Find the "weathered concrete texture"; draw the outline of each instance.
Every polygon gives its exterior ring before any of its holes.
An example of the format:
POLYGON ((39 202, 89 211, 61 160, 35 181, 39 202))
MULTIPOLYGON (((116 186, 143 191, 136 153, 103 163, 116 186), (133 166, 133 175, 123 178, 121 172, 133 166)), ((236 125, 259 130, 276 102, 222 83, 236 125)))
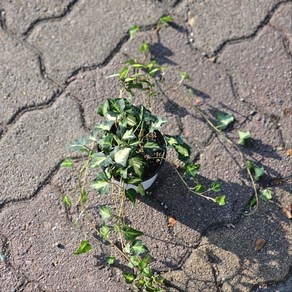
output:
MULTIPOLYGON (((133 203, 127 202, 125 206, 126 220, 131 226, 145 233, 141 238, 151 250, 151 255, 154 259, 152 267, 159 271, 168 271, 179 268, 190 253, 190 246, 178 236, 176 236, 168 226, 169 213, 165 206, 151 196, 138 199, 133 210, 133 203), (164 253, 166 249, 168 252, 164 253)), ((73 203, 78 198, 78 191, 72 192, 72 189, 76 188, 77 179, 76 170, 81 169, 82 163, 77 162, 75 169, 63 169, 58 171, 51 181, 51 185, 56 186, 60 191, 60 195, 68 194, 73 203)), ((89 187, 91 182, 95 178, 94 172, 88 179, 88 209, 93 210, 93 220, 98 227, 102 224, 98 211, 98 207, 106 204, 113 207, 113 203, 115 199, 113 195, 99 195, 89 187)), ((78 218, 80 214, 71 214, 72 220, 78 218)), ((193 230, 193 236, 198 236, 197 232, 193 230)), ((107 266, 104 258, 101 264, 107 266)), ((102 258, 102 254, 98 255, 102 258)), ((112 250, 109 252, 115 252, 112 250)))
POLYGON ((12 0, 14 1, 2 0, 0 7, 5 14, 5 27, 10 30, 18 34, 23 34, 29 29, 32 24, 41 19, 47 19, 57 17, 62 15, 67 11, 67 4, 77 2, 70 0, 64 0, 52 1, 48 0, 26 1, 22 1, 12 0))
POLYGON ((60 21, 40 24, 32 33, 28 38, 29 42, 39 48, 43 53, 44 61, 47 72, 51 78, 64 82, 71 73, 82 67, 88 67, 102 64, 114 51, 119 42, 125 37, 127 32, 133 24, 148 25, 155 23, 163 14, 165 10, 170 6, 171 1, 163 4, 158 2, 150 1, 110 1, 100 1, 97 7, 95 1, 82 1, 78 2, 71 13, 60 21))
POLYGON ((83 135, 82 122, 78 104, 71 98, 67 96, 62 96, 53 106, 47 109, 25 113, 1 140, 0 147, 0 159, 2 168, 1 175, 1 202, 5 201, 30 197, 44 180, 52 171, 65 155, 68 155, 67 146, 75 139, 83 135))
POLYGON ((240 98, 245 100, 261 112, 273 115, 279 120, 280 127, 282 131, 285 144, 287 148, 291 147, 292 127, 291 103, 292 99, 291 94, 292 90, 291 77, 292 79, 291 60, 285 49, 281 33, 267 26, 251 42, 243 42, 226 47, 218 61, 230 69, 234 77, 240 98))
POLYGON ((244 38, 254 34, 273 9, 275 5, 282 2, 278 0, 258 0, 250 2, 237 0, 233 1, 223 0, 219 2, 217 1, 183 1, 176 10, 179 16, 183 16, 185 19, 188 14, 188 22, 192 32, 191 36, 194 46, 208 55, 212 55, 226 43, 231 40, 236 40, 244 38))
POLYGON ((283 4, 281 5, 274 14, 270 21, 270 25, 274 27, 276 29, 284 32, 290 34, 292 33, 292 3, 290 2, 291 3, 287 2, 289 3, 283 4))
POLYGON ((22 109, 43 104, 49 101, 54 93, 54 90, 51 84, 45 81, 42 77, 38 60, 38 56, 10 35, 3 31, 0 31, 0 64, 1 62, 0 71, 1 94, 0 99, 1 104, 0 109, 0 125, 6 123, 17 113, 22 109))
POLYGON ((10 255, 9 260, 17 270, 24 274, 29 275, 29 279, 38 283, 42 291, 95 291, 97 286, 99 291, 103 292, 110 291, 125 291, 123 284, 113 281, 114 276, 109 268, 99 266, 98 257, 103 251, 97 243, 97 240, 93 241, 91 235, 85 225, 82 230, 67 221, 65 209, 61 200, 61 195, 58 190, 51 187, 45 187, 37 199, 28 203, 23 203, 7 209, 1 214, 1 223, 2 227, 1 231, 9 238, 9 247, 10 255), (74 256, 73 254, 81 242, 86 237, 91 241, 93 246, 91 256, 86 255, 74 256))
MULTIPOLYGON (((291 252, 292 234, 289 221, 281 213, 278 207, 274 204, 266 204, 261 206, 257 213, 252 216, 248 216, 232 227, 210 231, 204 236, 200 245, 192 254, 180 271, 173 271, 164 275, 166 278, 171 279, 184 291, 201 291, 205 288, 208 291, 216 291, 214 282, 219 290, 228 292, 239 291, 250 291, 256 283, 261 283, 279 281, 288 274, 291 263, 291 252), (260 251, 255 251, 257 239, 264 239, 266 243, 260 251), (194 280, 194 286, 190 287, 188 285, 194 280), (193 268, 189 267, 190 263, 193 263, 193 268), (210 284, 213 289, 209 288, 210 284)), ((275 197, 280 200, 289 200, 289 193, 277 188, 275 197)))

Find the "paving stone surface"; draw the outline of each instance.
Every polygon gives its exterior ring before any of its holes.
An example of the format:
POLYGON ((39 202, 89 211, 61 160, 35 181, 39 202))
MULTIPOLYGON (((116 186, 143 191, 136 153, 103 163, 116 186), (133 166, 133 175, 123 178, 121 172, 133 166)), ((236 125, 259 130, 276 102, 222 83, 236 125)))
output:
POLYGON ((238 0, 232 1, 223 0, 219 2, 215 1, 191 1, 183 1, 177 10, 179 15, 185 16, 188 12, 188 21, 192 33, 191 36, 194 46, 206 54, 211 55, 217 52, 224 44, 233 40, 238 40, 243 39, 252 35, 263 25, 265 21, 272 13, 279 3, 284 1, 272 0, 267 1, 263 0, 257 0, 250 3, 238 0))
POLYGON ((0 71, 1 93, 0 122, 3 125, 10 121, 17 113, 26 108, 44 104, 51 100, 54 93, 54 88, 52 85, 42 78, 37 54, 36 54, 17 39, 3 31, 0 30, 0 62, 1 64, 0 71))
POLYGON ((5 28, 11 30, 17 34, 23 34, 27 32, 36 22, 52 18, 56 18, 61 16, 65 14, 68 9, 75 1, 65 0, 60 1, 39 0, 31 2, 29 1, 14 1, 3 0, 1 3, 0 8, 3 14, 4 24, 5 28))
POLYGON ((88 67, 100 65, 104 62, 117 50, 118 46, 127 35, 127 33, 133 24, 138 24, 143 26, 154 24, 164 12, 166 8, 170 5, 172 1, 167 1, 163 4, 155 1, 112 1, 100 1, 98 5, 93 1, 79 1, 75 6, 72 12, 68 16, 57 22, 42 23, 28 36, 28 42, 32 44, 42 51, 47 74, 52 78, 63 82, 75 71, 83 67, 88 67))
POLYGON ((50 174, 68 153, 67 146, 75 139, 83 135, 82 120, 78 103, 68 96, 62 96, 53 106, 46 109, 28 112, 24 114, 3 138, 0 143, 0 158, 2 167, 1 176, 1 184, 2 188, 1 195, 1 202, 17 200, 31 197, 50 174))
MULTIPOLYGON (((192 159, 202 165, 197 179, 210 186, 215 179, 222 183, 221 193, 226 195, 226 203, 223 207, 190 193, 172 166, 175 161, 174 153, 170 151, 154 185, 144 197, 139 198, 134 209, 130 202, 126 203, 127 222, 144 233, 142 238, 150 249, 154 261, 151 266, 168 280, 167 292, 221 291, 291 291, 292 243, 291 223, 283 209, 291 205, 292 91, 292 1, 263 0, 249 1, 193 1, 189 0, 105 1, 4 1, 0 3, 0 80, 1 84, 0 111, 0 291, 89 291, 132 291, 124 282, 122 272, 130 270, 120 260, 111 268, 106 263, 106 255, 114 253, 110 246, 101 243, 85 215, 74 208, 68 209, 61 200, 64 195, 77 198, 78 171, 82 168, 81 158, 66 148, 72 141, 90 132, 101 119, 96 113, 96 109, 105 99, 119 97, 119 81, 106 76, 119 72, 125 60, 132 58, 142 58, 137 49, 144 40, 150 43, 148 59, 153 58, 168 68, 152 110, 170 122, 162 129, 164 133, 183 135, 193 148, 192 159), (273 199, 267 203, 261 200, 258 210, 250 215, 249 201, 255 191, 245 169, 245 162, 237 149, 257 166, 265 168, 265 175, 256 185, 259 197, 263 188, 271 188, 273 199), (238 131, 251 131, 252 139, 244 146, 234 146, 216 133, 201 114, 200 109, 213 124, 217 112, 233 114, 235 122, 224 132, 230 141, 238 142, 238 131), (90 253, 76 257, 73 253, 84 238, 94 246, 90 253), (155 31, 154 25, 160 17, 172 13, 175 21, 155 31), (59 167, 62 160, 69 156, 74 158, 76 169, 64 169, 59 167), (129 39, 128 30, 134 23, 143 27, 134 39, 129 39), (187 72, 192 77, 177 88, 181 71, 187 72), (265 243, 259 248, 258 239, 265 243)), ((97 208, 105 204, 113 204, 113 196, 99 196, 91 189, 88 193, 90 207, 88 211, 94 225, 100 227, 102 222, 97 208)), ((135 103, 142 103, 142 97, 136 96, 135 103)), ((88 180, 93 179, 95 174, 91 173, 88 180)))

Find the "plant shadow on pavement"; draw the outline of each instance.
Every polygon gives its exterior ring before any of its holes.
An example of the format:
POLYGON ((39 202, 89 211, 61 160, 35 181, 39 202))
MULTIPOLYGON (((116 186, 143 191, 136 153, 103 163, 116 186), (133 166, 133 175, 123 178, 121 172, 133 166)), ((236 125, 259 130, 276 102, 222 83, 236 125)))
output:
MULTIPOLYGON (((170 235, 170 241, 178 246, 187 246, 190 252, 203 248, 208 264, 216 266, 220 277, 224 279, 224 287, 236 291, 243 291, 239 289, 251 289, 258 282, 262 283, 282 280, 285 274, 281 268, 285 259, 289 262, 289 243, 285 237, 283 224, 289 224, 287 219, 283 216, 276 204, 270 203, 263 203, 255 214, 247 217, 243 216, 243 212, 247 210, 248 199, 254 190, 250 187, 226 181, 219 181, 222 185, 222 193, 226 194, 227 201, 225 206, 219 206, 211 202, 191 194, 178 177, 170 164, 166 162, 160 173, 156 187, 150 191, 150 196, 141 197, 139 200, 171 218, 175 218, 175 223, 171 226, 165 221, 165 225, 170 235), (255 251, 257 239, 264 239, 267 243, 260 251, 255 251), (201 248, 202 235, 207 239, 207 243, 201 248)), ((167 262, 163 263, 167 269, 181 269, 188 258, 177 261, 182 265, 178 268, 176 263, 167 262)), ((212 183, 207 178, 199 177, 205 184, 212 183)), ((148 219, 147 225, 151 226, 151 218, 148 219)))

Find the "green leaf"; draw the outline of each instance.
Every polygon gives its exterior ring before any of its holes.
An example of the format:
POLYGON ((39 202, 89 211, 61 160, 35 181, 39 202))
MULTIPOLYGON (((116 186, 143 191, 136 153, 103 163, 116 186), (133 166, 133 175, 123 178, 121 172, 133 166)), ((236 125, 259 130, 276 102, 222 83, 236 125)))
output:
POLYGON ((125 79, 129 71, 129 67, 125 66, 126 67, 123 67, 119 73, 119 77, 121 80, 125 79))
POLYGON ((123 113, 123 112, 125 108, 125 100, 121 98, 116 98, 118 99, 110 99, 108 100, 109 106, 109 110, 113 113, 115 114, 119 114, 123 113))
POLYGON ((134 130, 132 127, 131 129, 127 130, 122 137, 122 140, 135 139, 136 137, 134 133, 133 134, 134 130))
POLYGON ((191 177, 195 177, 197 174, 200 167, 200 165, 199 164, 187 163, 185 166, 184 173, 186 176, 191 177))
POLYGON ((136 174, 140 177, 142 176, 143 172, 144 162, 142 158, 138 156, 136 156, 129 159, 129 164, 134 170, 136 174))
POLYGON ((260 197, 262 200, 266 202, 272 199, 272 190, 269 188, 265 188, 267 189, 264 189, 261 193, 260 197))
POLYGON ((151 257, 148 255, 146 255, 139 263, 139 267, 142 269, 146 267, 147 267, 147 266, 151 261, 151 257))
POLYGON ((139 26, 135 25, 133 25, 130 29, 129 31, 130 35, 130 39, 134 38, 136 34, 140 29, 139 26))
POLYGON ((69 144, 69 150, 71 150, 81 152, 86 152, 88 153, 90 151, 86 145, 88 141, 88 139, 84 137, 74 141, 70 146, 69 144))
POLYGON ((190 147, 186 144, 182 144, 184 145, 174 145, 174 149, 175 149, 178 155, 178 158, 182 161, 187 161, 189 159, 190 155, 190 147))
POLYGON ((92 247, 87 240, 83 240, 85 241, 81 241, 81 243, 77 250, 76 250, 74 254, 78 255, 81 254, 89 252, 92 248, 92 247))
POLYGON ((219 196, 215 198, 215 202, 220 206, 226 205, 225 204, 225 196, 223 195, 224 196, 219 196))
POLYGON ((134 240, 138 237, 144 234, 143 233, 143 232, 137 230, 126 225, 123 227, 123 231, 125 238, 125 239, 130 241, 134 240))
POLYGON ((107 225, 103 225, 100 229, 99 231, 102 238, 107 241, 109 238, 109 227, 107 225))
POLYGON ((72 205, 71 201, 69 197, 65 195, 63 198, 63 202, 68 206, 70 207, 72 205))
POLYGON ((123 149, 122 149, 115 153, 114 158, 115 162, 123 166, 124 167, 126 166, 127 162, 131 149, 132 148, 125 148, 123 149))
POLYGON ((195 192, 200 193, 204 192, 208 189, 203 185, 201 184, 197 184, 195 188, 195 192))
POLYGON ((112 209, 108 206, 102 206, 99 208, 99 212, 103 221, 106 222, 110 219, 112 215, 111 210, 112 209))
POLYGON ((97 130, 106 131, 110 131, 114 123, 114 121, 108 121, 104 122, 100 124, 95 126, 96 131, 97 130))
POLYGON ((134 274, 130 273, 123 273, 124 278, 127 284, 132 284, 136 277, 134 274))
POLYGON ((81 200, 83 204, 85 204, 88 198, 87 192, 86 191, 82 191, 81 196, 81 200))
POLYGON ((217 128, 223 130, 225 129, 235 121, 233 120, 235 120, 233 116, 229 114, 218 113, 216 114, 217 122, 217 128))
POLYGON ((104 172, 99 172, 101 173, 97 173, 96 178, 92 183, 91 186, 94 189, 98 190, 99 193, 104 194, 108 194, 109 192, 109 188, 110 184, 109 183, 108 178, 104 172))
POLYGON ((180 83, 185 80, 190 80, 190 77, 188 73, 186 72, 179 72, 179 73, 181 77, 180 83))
POLYGON ((163 124, 167 123, 167 120, 164 119, 160 117, 158 117, 156 121, 157 122, 152 123, 152 124, 149 131, 152 132, 156 130, 159 130, 163 124))
POLYGON ((257 168, 254 168, 254 173, 255 173, 254 177, 255 181, 259 181, 261 178, 265 173, 265 171, 263 167, 259 168, 255 167, 257 168))
POLYGON ((114 257, 116 256, 108 256, 106 259, 107 264, 112 265, 114 264, 116 258, 114 257))
POLYGON ((100 107, 97 109, 97 113, 101 116, 106 116, 106 115, 108 112, 108 102, 103 102, 105 103, 102 103, 100 107))
POLYGON ((138 256, 134 255, 130 257, 130 262, 129 260, 128 266, 131 268, 133 268, 139 265, 139 261, 140 261, 138 256))
POLYGON ((151 278, 153 274, 152 273, 150 267, 146 266, 146 267, 142 269, 141 274, 145 276, 150 278, 150 276, 151 278))
POLYGON ((161 150, 161 149, 160 145, 154 142, 150 141, 149 141, 144 144, 144 148, 147 152, 148 149, 148 151, 152 151, 161 150))
POLYGON ((221 184, 218 182, 213 182, 211 186, 211 189, 215 192, 220 192, 221 190, 221 184))
POLYGON ((92 156, 91 163, 91 167, 106 167, 112 163, 112 160, 110 156, 106 156, 104 153, 100 152, 96 153, 95 152, 92 156))
POLYGON ((112 145, 113 139, 113 135, 109 135, 109 134, 107 135, 98 141, 99 148, 102 150, 108 150, 108 151, 112 149, 113 147, 113 143, 112 145))
POLYGON ((148 253, 149 251, 149 249, 145 246, 141 240, 135 240, 131 248, 131 253, 134 255, 139 255, 144 253, 148 253))
POLYGON ((245 132, 238 131, 239 136, 239 140, 238 140, 237 144, 241 145, 245 145, 247 141, 251 138, 251 133, 249 131, 245 132))
POLYGON ((168 16, 164 16, 160 18, 158 22, 158 26, 167 25, 174 20, 173 19, 170 15, 166 15, 168 16))
POLYGON ((257 201, 256 197, 255 196, 251 197, 251 199, 249 201, 249 206, 252 207, 256 205, 257 201))
POLYGON ((125 195, 127 199, 128 198, 133 204, 135 204, 138 193, 133 189, 131 188, 132 189, 128 189, 125 191, 125 195))
POLYGON ((251 161, 247 160, 246 162, 246 166, 248 170, 253 170, 255 167, 253 163, 251 161))
POLYGON ((70 158, 65 159, 63 162, 62 162, 60 166, 62 167, 66 167, 70 168, 74 167, 74 161, 70 158))
POLYGON ((142 196, 146 195, 145 194, 145 190, 142 183, 141 182, 138 186, 137 192, 142 196))
POLYGON ((149 44, 148 43, 144 41, 140 47, 139 49, 140 53, 144 53, 148 52, 149 48, 149 44))

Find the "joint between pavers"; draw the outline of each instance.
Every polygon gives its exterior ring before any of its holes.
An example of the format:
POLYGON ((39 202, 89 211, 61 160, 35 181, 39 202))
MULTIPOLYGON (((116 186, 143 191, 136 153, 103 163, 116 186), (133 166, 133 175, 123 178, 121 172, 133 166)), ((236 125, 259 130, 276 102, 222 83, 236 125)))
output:
POLYGON ((26 197, 17 198, 7 199, 0 203, 0 213, 11 206, 12 205, 14 205, 32 200, 36 198, 40 192, 42 190, 50 183, 53 177, 57 172, 58 171, 63 160, 60 160, 51 170, 49 174, 47 175, 43 181, 39 183, 35 190, 32 194, 26 197))
POLYGON ((0 8, 0 28, 4 30, 8 29, 7 28, 6 21, 6 15, 5 10, 0 8))
POLYGON ((74 6, 80 1, 78 0, 72 0, 67 6, 64 10, 60 15, 37 19, 31 23, 27 30, 23 33, 21 34, 24 36, 24 40, 25 39, 29 36, 36 26, 40 23, 60 20, 65 17, 72 11, 74 6))
POLYGON ((207 54, 208 57, 218 57, 222 52, 227 45, 231 45, 233 44, 242 42, 255 38, 262 29, 268 24, 270 20, 273 16, 276 11, 282 4, 290 2, 290 0, 286 0, 278 3, 274 5, 268 13, 260 23, 251 34, 244 36, 236 38, 236 37, 223 41, 211 54, 207 54))

